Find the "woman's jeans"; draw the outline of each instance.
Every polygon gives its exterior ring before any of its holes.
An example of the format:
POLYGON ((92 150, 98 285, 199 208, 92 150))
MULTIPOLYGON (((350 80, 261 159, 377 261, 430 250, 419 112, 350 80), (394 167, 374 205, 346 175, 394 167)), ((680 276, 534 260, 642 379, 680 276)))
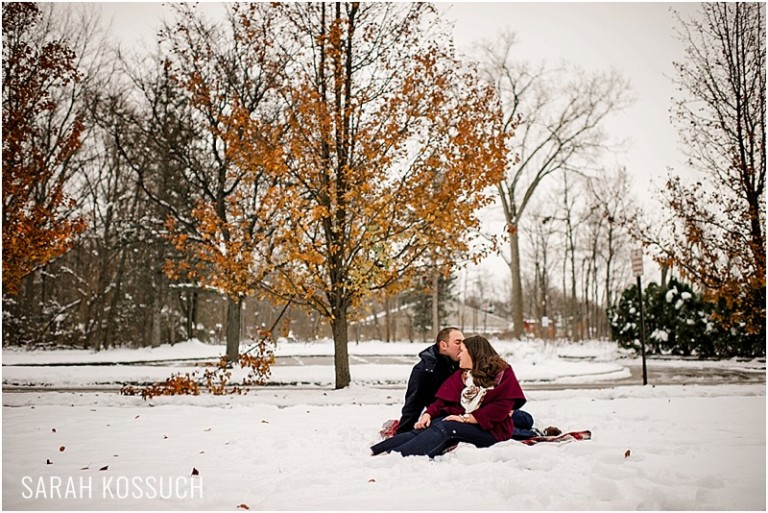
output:
POLYGON ((488 432, 483 430, 479 425, 453 421, 444 421, 442 417, 433 420, 427 429, 410 431, 398 434, 371 447, 372 453, 376 455, 385 452, 395 451, 404 456, 417 455, 426 455, 432 458, 440 454, 449 447, 460 442, 467 442, 479 447, 489 447, 498 441, 488 432))

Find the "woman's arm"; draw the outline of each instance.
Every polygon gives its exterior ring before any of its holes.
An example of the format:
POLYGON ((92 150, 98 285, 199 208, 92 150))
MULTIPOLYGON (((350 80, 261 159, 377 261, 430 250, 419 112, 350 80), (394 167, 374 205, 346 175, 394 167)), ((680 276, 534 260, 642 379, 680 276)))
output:
POLYGON ((443 399, 439 397, 437 397, 434 402, 429 405, 426 409, 425 414, 429 414, 433 418, 443 415, 449 412, 450 403, 443 399))
POLYGON ((495 425, 503 421, 508 418, 514 404, 514 400, 502 397, 499 397, 489 401, 473 412, 472 413, 473 417, 480 426, 485 430, 490 430, 495 425))
POLYGON ((471 424, 479 424, 475 417, 471 414, 465 414, 467 413, 459 415, 450 415, 444 418, 445 421, 453 421, 471 424))
POLYGON ((513 409, 518 409, 527 401, 511 368, 510 368, 505 371, 501 381, 494 389, 488 391, 480 407, 472 413, 478 424, 485 430, 489 430, 495 425, 505 420, 513 409))

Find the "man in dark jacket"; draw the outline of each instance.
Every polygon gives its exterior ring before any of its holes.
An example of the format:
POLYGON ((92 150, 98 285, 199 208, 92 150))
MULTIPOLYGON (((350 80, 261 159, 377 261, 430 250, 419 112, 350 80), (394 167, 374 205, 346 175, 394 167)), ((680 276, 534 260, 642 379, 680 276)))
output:
MULTIPOLYGON (((409 379, 401 418, 395 434, 411 431, 425 408, 434 402, 437 391, 441 386, 458 368, 458 362, 461 343, 465 337, 457 327, 448 327, 443 329, 438 333, 435 344, 418 353, 420 360, 413 368, 409 379)), ((513 439, 526 439, 538 434, 533 428, 533 417, 528 413, 521 410, 515 410, 511 416, 514 424, 513 439)))
POLYGON ((435 344, 422 351, 419 355, 420 360, 413 368, 409 379, 401 418, 396 433, 412 431, 423 410, 435 400, 436 393, 445 380, 458 369, 458 356, 464 335, 457 327, 447 327, 438 333, 435 344))

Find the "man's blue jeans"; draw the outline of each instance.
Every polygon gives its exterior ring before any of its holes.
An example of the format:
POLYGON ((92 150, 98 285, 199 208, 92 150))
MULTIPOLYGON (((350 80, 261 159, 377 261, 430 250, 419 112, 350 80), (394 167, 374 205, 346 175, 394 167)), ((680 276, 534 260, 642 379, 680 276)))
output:
POLYGON ((476 424, 472 424, 453 421, 444 421, 442 417, 433 420, 427 429, 410 431, 398 434, 371 447, 372 453, 376 455, 385 452, 395 451, 404 456, 417 455, 426 455, 432 458, 440 454, 450 446, 460 442, 467 442, 479 447, 489 447, 497 442, 493 436, 476 424))
POLYGON ((528 413, 522 410, 516 410, 513 412, 512 419, 514 428, 513 429, 512 438, 516 440, 525 440, 537 436, 537 433, 533 431, 533 427, 534 421, 532 416, 528 413))

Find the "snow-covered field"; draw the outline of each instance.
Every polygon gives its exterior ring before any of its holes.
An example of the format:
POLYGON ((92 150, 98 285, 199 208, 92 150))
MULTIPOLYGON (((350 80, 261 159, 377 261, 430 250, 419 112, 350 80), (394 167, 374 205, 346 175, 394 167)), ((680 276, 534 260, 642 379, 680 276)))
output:
MULTIPOLYGON (((322 385, 327 370, 310 365, 274 368, 274 375, 286 369, 300 369, 312 387, 265 387, 241 396, 158 397, 149 401, 108 393, 3 393, 3 510, 84 509, 166 509, 369 510, 405 509, 410 510, 764 510, 766 506, 766 435, 765 384, 704 386, 626 386, 591 390, 571 388, 557 391, 529 390, 526 410, 533 414, 539 427, 555 425, 566 431, 590 429, 594 439, 566 444, 541 444, 530 447, 511 441, 482 450, 467 445, 433 460, 386 455, 371 457, 368 450, 385 420, 398 417, 408 372, 423 344, 351 343, 353 385, 340 391, 322 385), (366 365, 365 358, 376 355, 403 357, 402 364, 366 365), (374 386, 385 377, 389 387, 374 386)), ((535 342, 494 342, 514 366, 522 382, 593 383, 607 372, 625 373, 628 360, 611 344, 592 342, 576 346, 535 342)), ((136 361, 164 358, 214 357, 221 349, 192 342, 179 346, 130 352, 45 354, 3 351, 4 364, 83 362, 105 357, 136 361)), ((3 367, 3 382, 41 383, 30 371, 40 369, 50 385, 97 383, 102 377, 90 375, 94 367, 3 367)), ((278 345, 279 356, 330 355, 328 343, 278 345)), ((694 365, 734 366, 764 373, 765 362, 690 362, 694 365)), ((146 372, 147 366, 99 367, 120 376, 146 372)), ((164 377, 174 368, 158 367, 164 377)))

